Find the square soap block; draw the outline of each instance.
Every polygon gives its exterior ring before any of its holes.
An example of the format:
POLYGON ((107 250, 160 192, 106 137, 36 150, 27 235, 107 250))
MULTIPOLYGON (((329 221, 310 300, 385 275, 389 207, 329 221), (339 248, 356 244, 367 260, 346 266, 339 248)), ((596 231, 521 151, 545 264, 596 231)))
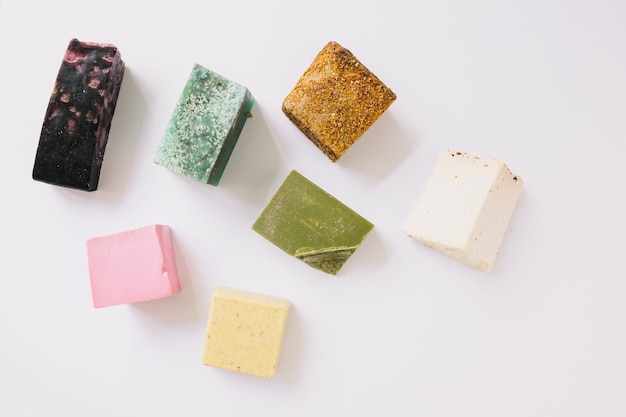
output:
POLYGON ((335 42, 329 42, 319 53, 284 100, 282 107, 283 112, 302 132, 308 138, 334 162, 338 160, 370 127, 387 109, 396 98, 396 94, 360 62, 351 52, 335 42))
POLYGON ((303 261, 312 267, 330 274, 335 275, 362 243, 369 232, 373 229, 374 225, 319 187, 294 170, 289 174, 253 225, 254 230, 287 253, 303 261))
POLYGON ((209 315, 202 361, 203 365, 215 367, 262 377, 269 378, 275 374, 278 366, 290 305, 289 300, 272 296, 218 286, 213 293, 209 315))
POLYGON ((34 180, 87 191, 97 190, 106 145, 123 77, 125 66, 119 51, 114 45, 101 43, 83 42, 72 38, 65 52, 49 102, 42 127, 32 174, 34 180))
POLYGON ((454 150, 447 150, 441 154, 424 190, 403 226, 403 230, 406 234, 444 254, 482 271, 490 271, 493 266, 508 225, 522 189, 523 182, 521 177, 512 173, 502 161, 478 157, 454 150))
POLYGON ((170 230, 169 226, 161 225, 151 225, 137 229, 106 236, 92 238, 87 241, 88 261, 93 303, 95 308, 146 301, 173 295, 180 292, 180 284, 178 278, 170 230))
POLYGON ((218 185, 224 170, 250 113, 254 100, 247 88, 197 64, 193 68, 174 110, 161 142, 154 156, 155 163, 204 183, 218 185))

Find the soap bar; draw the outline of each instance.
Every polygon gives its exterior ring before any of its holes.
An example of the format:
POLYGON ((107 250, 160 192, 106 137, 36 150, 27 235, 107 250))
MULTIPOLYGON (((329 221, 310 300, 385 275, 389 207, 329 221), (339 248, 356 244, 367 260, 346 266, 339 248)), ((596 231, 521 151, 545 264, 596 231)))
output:
POLYGON ((324 272, 335 275, 361 244, 374 225, 319 187, 294 170, 289 174, 253 225, 254 230, 287 253, 324 272))
POLYGON ((406 234, 448 256, 482 271, 488 271, 492 269, 502 241, 522 189, 523 182, 521 177, 512 173, 502 161, 479 157, 454 150, 447 150, 441 154, 421 196, 404 223, 403 230, 406 234))
POLYGON ((110 44, 83 42, 72 38, 65 53, 49 102, 42 128, 32 174, 34 180, 87 191, 93 191, 97 189, 102 164, 109 133, 122 81, 125 65, 117 48, 110 44))
POLYGON ((202 361, 203 365, 215 367, 262 377, 271 378, 277 370, 284 337, 290 304, 289 300, 273 296, 235 289, 219 287, 213 293, 209 315, 202 361))
POLYGON ((283 101, 282 109, 284 113, 301 131, 308 138, 335 163, 370 127, 387 109, 396 98, 396 94, 360 62, 351 52, 335 42, 329 42, 319 53, 292 90, 283 101))
POLYGON ((169 225, 151 225, 144 227, 111 235, 91 238, 87 242, 88 262, 93 304, 95 308, 146 301, 173 295, 180 292, 180 287, 169 225))
POLYGON ((216 73, 196 64, 188 79, 154 157, 155 163, 204 183, 218 185, 224 170, 251 110, 254 100, 248 89, 216 73))

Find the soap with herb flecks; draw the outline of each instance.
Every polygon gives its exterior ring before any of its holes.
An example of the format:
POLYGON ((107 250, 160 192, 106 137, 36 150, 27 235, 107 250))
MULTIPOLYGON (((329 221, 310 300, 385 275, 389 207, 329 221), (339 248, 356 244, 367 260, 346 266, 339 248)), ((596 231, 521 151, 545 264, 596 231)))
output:
POLYGON ((203 365, 215 367, 267 378, 274 376, 278 367, 290 306, 290 300, 279 297, 242 290, 223 287, 217 287, 212 296, 202 359, 203 365))
POLYGON ((296 171, 292 170, 253 225, 254 230, 285 252, 297 258, 312 267, 333 275, 337 274, 345 263, 360 246, 374 225, 350 208, 296 171))
POLYGON ((200 65, 195 64, 176 105, 164 135, 155 153, 154 162, 171 170, 207 184, 218 185, 230 157, 242 131, 254 103, 254 98, 247 88, 200 65))
POLYGON ((505 164, 499 160, 475 156, 455 150, 446 150, 440 154, 435 167, 419 199, 411 211, 403 226, 403 230, 407 235, 452 258, 482 271, 490 271, 493 267, 508 226, 522 189, 523 181, 519 175, 513 174, 505 164))
POLYGON ((88 42, 72 39, 66 49, 48 105, 41 131, 32 174, 33 180, 86 191, 93 191, 97 189, 106 146, 115 109, 122 82, 125 66, 118 48, 111 44, 88 42))
POLYGON ((313 142, 331 161, 336 162, 372 125, 389 107, 396 100, 396 94, 354 56, 353 53, 336 42, 329 42, 319 53, 283 101, 282 110, 285 114, 309 140, 313 142))

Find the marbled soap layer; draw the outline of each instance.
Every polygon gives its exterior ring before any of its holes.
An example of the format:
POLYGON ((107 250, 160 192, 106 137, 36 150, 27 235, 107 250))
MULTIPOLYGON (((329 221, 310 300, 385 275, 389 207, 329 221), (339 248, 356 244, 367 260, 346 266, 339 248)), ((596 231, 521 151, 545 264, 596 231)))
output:
POLYGON ((154 162, 173 171, 212 185, 217 185, 220 179, 253 105, 254 100, 247 88, 197 64, 193 68, 175 108, 162 140, 155 154, 154 162))
POLYGON ((86 42, 72 39, 65 53, 48 106, 42 128, 32 175, 33 179, 47 183, 90 191, 97 190, 101 167, 108 138, 109 131, 122 81, 125 66, 118 49, 114 45, 86 42))
POLYGON ((348 259, 360 246, 369 232, 373 229, 374 225, 328 193, 294 170, 289 174, 253 225, 254 230, 287 253, 315 268, 334 275, 338 272, 348 259))

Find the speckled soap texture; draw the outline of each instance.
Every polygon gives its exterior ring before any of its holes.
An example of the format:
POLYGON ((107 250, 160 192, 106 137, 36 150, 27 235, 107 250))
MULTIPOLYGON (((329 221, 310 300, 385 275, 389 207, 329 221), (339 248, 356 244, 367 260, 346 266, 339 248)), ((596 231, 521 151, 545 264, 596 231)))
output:
POLYGON ((196 63, 193 68, 175 108, 162 140, 154 156, 154 162, 171 170, 207 184, 218 185, 230 157, 252 108, 254 99, 247 88, 216 73, 196 63))
POLYGON ((395 93, 367 68, 347 49, 335 42, 329 42, 319 53, 292 90, 283 101, 282 109, 285 114, 300 130, 308 138, 334 162, 338 160, 372 125, 389 107, 396 99, 395 93))
POLYGON ((125 66, 118 48, 110 44, 87 42, 72 39, 65 52, 49 102, 42 128, 32 173, 34 180, 87 191, 93 191, 97 189, 107 141, 123 77, 125 66))
POLYGON ((481 157, 464 152, 448 149, 441 153, 423 192, 404 223, 403 230, 407 235, 450 257, 479 270, 488 272, 492 270, 522 189, 523 181, 519 175, 512 173, 505 163, 496 159, 481 157))
POLYGON ((284 251, 311 266, 329 274, 335 275, 360 246, 374 225, 295 170, 289 174, 253 225, 254 230, 284 251))
POLYGON ((267 378, 272 378, 277 371, 291 303, 288 299, 247 291, 223 287, 217 287, 214 291, 211 302, 202 359, 203 365, 210 366, 267 378))

